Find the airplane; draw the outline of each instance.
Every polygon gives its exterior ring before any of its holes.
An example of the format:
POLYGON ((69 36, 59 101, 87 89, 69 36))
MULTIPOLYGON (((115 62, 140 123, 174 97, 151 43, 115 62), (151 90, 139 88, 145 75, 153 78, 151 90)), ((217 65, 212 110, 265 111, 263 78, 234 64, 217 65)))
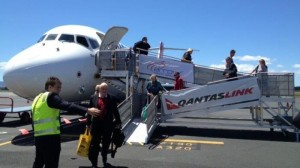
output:
MULTIPOLYGON (((102 82, 107 82, 107 80, 102 78, 100 73, 105 67, 101 66, 97 60, 99 56, 97 54, 100 50, 105 51, 118 49, 130 52, 130 49, 120 42, 121 38, 128 32, 128 28, 115 26, 109 29, 105 34, 97 29, 91 27, 80 25, 62 25, 54 28, 44 33, 36 43, 15 55, 9 60, 4 69, 3 78, 6 87, 12 92, 19 96, 28 100, 32 100, 40 93, 45 91, 44 85, 48 77, 55 76, 61 80, 63 89, 61 90, 60 95, 63 99, 72 102, 79 102, 88 100, 95 91, 95 86, 102 82)), ((22 107, 13 107, 12 103, 8 103, 7 108, 0 108, 0 124, 7 113, 18 113, 21 120, 27 122, 30 118, 29 114, 30 106, 22 107)), ((125 91, 120 90, 120 86, 125 87, 124 81, 117 81, 120 79, 114 79, 118 87, 109 87, 108 93, 118 98, 120 102, 125 99, 126 95, 125 91)), ((9 97, 4 99, 10 100, 9 97)))
MULTIPOLYGON (((103 74, 105 67, 98 63, 99 51, 103 51, 110 50, 109 55, 111 60, 111 50, 120 49, 125 49, 131 52, 126 46, 120 43, 121 38, 125 35, 128 29, 124 27, 113 27, 105 33, 90 27, 79 25, 64 25, 52 29, 43 34, 37 43, 22 51, 13 57, 7 64, 4 70, 3 79, 6 87, 11 91, 21 97, 31 100, 37 95, 45 90, 44 85, 48 77, 55 76, 61 80, 63 87, 59 96, 68 101, 77 102, 88 100, 95 91, 95 86, 104 81, 103 74)), ((195 77, 197 81, 192 83, 200 85, 204 82, 205 89, 200 89, 200 87, 195 87, 170 94, 164 94, 162 98, 164 106, 165 119, 191 115, 192 113, 198 114, 201 109, 204 112, 212 112, 252 106, 257 106, 261 96, 257 90, 255 99, 249 96, 253 102, 248 103, 248 99, 239 104, 240 99, 235 98, 237 92, 235 88, 239 88, 241 83, 248 80, 252 80, 256 88, 258 89, 256 77, 241 79, 235 81, 236 85, 228 82, 216 83, 208 83, 214 79, 223 78, 222 71, 218 70, 181 62, 180 60, 170 60, 174 64, 169 64, 171 69, 175 64, 179 67, 193 71, 191 76, 193 82, 195 77), (192 98, 183 99, 176 95, 185 96, 192 95, 192 98), (231 97, 230 101, 222 101, 225 97, 229 99, 231 97), (225 96, 233 90, 231 96, 225 96), (228 89, 225 95, 224 87, 228 89), (195 104, 192 109, 190 104, 195 104), (202 97, 200 91, 204 91, 202 97), (194 93, 198 93, 196 99, 194 93), (213 91, 213 94, 206 92, 213 91), (205 76, 201 75, 205 71, 205 76), (215 100, 216 104, 210 104, 214 102, 215 100)), ((153 125, 158 121, 156 117, 156 106, 153 100, 148 108, 153 111, 148 113, 147 122, 153 125)), ((122 100, 126 97, 124 92, 115 87, 109 87, 108 92, 122 100)), ((141 138, 147 141, 155 127, 144 124, 140 124, 141 127, 148 126, 144 131, 148 131, 143 138, 139 133, 136 137, 141 138), (152 128, 151 130, 146 130, 152 128)), ((140 56, 140 60, 144 59, 143 66, 162 61, 156 58, 140 56)), ((0 124, 8 111, 0 112, 0 124)), ((138 90, 137 84, 138 80, 133 79, 133 84, 138 90)), ((29 118, 29 114, 25 113, 23 118, 29 118)), ((273 116, 280 115, 280 113, 275 111, 273 116)), ((160 48, 162 52, 164 48, 162 42, 160 48)), ((295 103, 294 97, 288 100, 295 103)), ((131 101, 124 102, 132 106, 131 101)), ((126 85, 121 80, 119 85, 126 85)), ((256 118, 252 117, 256 121, 263 121, 256 118)), ((266 127, 273 127, 271 124, 266 127)), ((173 82, 173 78, 168 80, 173 82)), ((130 110, 128 114, 132 115, 130 110)), ((150 74, 146 74, 148 78, 150 74)), ((286 78, 290 77, 286 74, 286 78)), ((249 84, 249 82, 244 83, 249 84)))
MULTIPOLYGON (((3 79, 6 87, 11 91, 19 96, 29 100, 33 100, 35 96, 44 91, 44 85, 47 78, 51 76, 56 76, 61 80, 63 89, 59 95, 67 101, 78 102, 90 99, 89 98, 94 92, 95 85, 101 83, 102 79, 97 74, 99 73, 99 69, 95 64, 95 56, 98 50, 119 49, 126 48, 124 44, 119 43, 121 39, 128 30, 126 27, 113 27, 108 30, 106 34, 96 29, 87 26, 79 25, 64 25, 62 26, 56 27, 44 33, 37 43, 22 51, 10 59, 4 69, 3 79)), ((114 88, 110 88, 110 93, 119 97, 124 97, 124 94, 114 88)))

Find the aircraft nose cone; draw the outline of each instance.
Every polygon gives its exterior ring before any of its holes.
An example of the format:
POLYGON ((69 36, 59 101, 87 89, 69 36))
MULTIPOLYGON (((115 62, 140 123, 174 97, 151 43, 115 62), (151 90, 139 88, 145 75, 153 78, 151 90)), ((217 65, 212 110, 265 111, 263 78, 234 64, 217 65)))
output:
POLYGON ((26 79, 24 82, 24 78, 26 78, 26 74, 22 73, 21 74, 21 69, 18 68, 12 65, 10 60, 4 69, 3 80, 5 84, 6 87, 11 91, 17 94, 18 95, 22 96, 24 91, 22 91, 22 84, 24 84, 26 83, 26 79))
POLYGON ((28 98, 33 97, 36 95, 32 95, 32 90, 33 90, 37 89, 31 84, 34 82, 35 78, 34 79, 34 74, 37 74, 40 70, 39 68, 35 68, 35 64, 33 60, 28 58, 28 52, 22 52, 10 59, 4 68, 3 79, 5 85, 9 90, 22 97, 28 98))
POLYGON ((15 84, 18 82, 15 80, 19 78, 18 72, 14 65, 12 60, 10 60, 6 65, 4 68, 3 79, 6 86, 7 87, 11 90, 12 89, 13 89, 15 84))

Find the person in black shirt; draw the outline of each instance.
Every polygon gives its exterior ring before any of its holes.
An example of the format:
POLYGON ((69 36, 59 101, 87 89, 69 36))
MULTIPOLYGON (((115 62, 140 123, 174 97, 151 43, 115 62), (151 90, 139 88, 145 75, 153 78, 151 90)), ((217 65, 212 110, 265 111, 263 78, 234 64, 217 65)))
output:
POLYGON ((168 92, 161 84, 157 79, 157 76, 154 74, 153 73, 150 77, 150 81, 148 83, 146 87, 147 91, 147 95, 148 95, 147 97, 146 104, 150 103, 155 96, 158 96, 157 108, 161 108, 161 99, 159 93, 162 92, 168 92))
POLYGON ((181 61, 183 62, 192 63, 192 58, 191 54, 193 53, 193 49, 189 48, 184 54, 181 61))
POLYGON ((227 57, 226 60, 226 68, 223 73, 224 76, 228 79, 230 80, 227 81, 235 80, 239 79, 235 77, 237 77, 237 68, 235 64, 233 62, 231 57, 227 57), (232 78, 233 78, 235 79, 230 79, 232 78))
POLYGON ((142 40, 135 43, 133 49, 135 54, 141 54, 148 55, 148 49, 151 48, 151 47, 148 42, 147 37, 143 37, 142 40))
POLYGON ((102 144, 101 153, 103 165, 105 168, 107 165, 107 155, 110 143, 111 143, 111 138, 113 130, 117 127, 120 128, 121 126, 121 121, 119 112, 117 106, 117 101, 115 97, 113 97, 107 93, 108 89, 108 85, 106 83, 102 83, 96 86, 96 93, 91 96, 90 103, 90 107, 94 107, 99 109, 101 111, 99 116, 95 117, 88 115, 87 124, 88 130, 90 130, 92 136, 91 145, 90 143, 89 153, 88 157, 92 164, 92 168, 97 167, 98 161, 98 157, 100 149, 100 143, 102 144))

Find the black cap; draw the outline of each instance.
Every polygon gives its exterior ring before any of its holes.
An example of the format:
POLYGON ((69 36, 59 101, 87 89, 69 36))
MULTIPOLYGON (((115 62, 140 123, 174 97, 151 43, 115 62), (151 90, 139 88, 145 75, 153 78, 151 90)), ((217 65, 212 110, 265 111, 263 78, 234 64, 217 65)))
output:
POLYGON ((180 73, 179 72, 175 72, 174 75, 175 76, 180 75, 180 73))
POLYGON ((142 40, 143 41, 147 41, 147 37, 143 37, 142 40))

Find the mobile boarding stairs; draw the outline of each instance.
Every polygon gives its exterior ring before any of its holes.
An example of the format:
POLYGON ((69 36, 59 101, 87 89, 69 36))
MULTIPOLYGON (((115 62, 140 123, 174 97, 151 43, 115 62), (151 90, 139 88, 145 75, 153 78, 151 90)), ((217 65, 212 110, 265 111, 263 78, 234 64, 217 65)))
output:
MULTIPOLYGON (((223 70, 196 65, 192 65, 192 70, 193 83, 186 82, 187 89, 176 91, 171 91, 161 95, 162 106, 159 110, 156 105, 159 97, 155 97, 145 108, 144 105, 146 98, 146 84, 150 75, 153 73, 162 72, 158 66, 152 73, 146 73, 138 70, 145 68, 141 61, 145 56, 135 56, 130 49, 121 49, 119 50, 104 50, 99 52, 96 57, 96 64, 99 69, 99 77, 126 95, 126 99, 119 105, 119 110, 123 125, 123 129, 127 137, 127 142, 144 143, 148 142, 156 127, 162 122, 168 122, 169 119, 180 117, 186 117, 197 114, 219 112, 235 109, 248 109, 255 127, 264 128, 268 128, 272 131, 275 129, 280 129, 284 132, 288 130, 293 130, 296 135, 297 142, 299 139, 299 129, 293 123, 297 110, 295 107, 294 73, 275 73, 261 74, 257 76, 240 75, 237 80, 228 81, 223 79, 223 70)), ((170 60, 177 62, 177 64, 186 64, 175 58, 158 58, 148 55, 146 59, 150 59, 167 62, 170 60)), ((173 83, 173 74, 169 76, 158 75, 159 80, 163 83, 173 83)), ((168 68, 174 72, 178 70, 170 67, 168 68)))
MULTIPOLYGON (((257 83, 257 77, 248 77, 240 78, 236 81, 212 83, 202 86, 185 89, 181 91, 172 91, 169 93, 164 93, 161 98, 163 107, 159 110, 156 105, 158 100, 157 97, 144 109, 141 116, 142 118, 140 123, 137 122, 138 127, 128 140, 130 142, 147 143, 153 132, 160 122, 166 122, 170 119, 181 117, 188 117, 203 113, 224 112, 234 109, 240 109, 246 112, 247 108, 250 112, 251 118, 254 124, 252 125, 245 125, 244 127, 268 128, 272 131, 275 129, 280 129, 284 133, 288 130, 293 130, 296 135, 296 140, 299 141, 299 129, 293 124, 293 120, 295 117, 294 93, 288 91, 282 85, 287 81, 283 78, 291 78, 290 74, 281 75, 278 74, 274 75, 268 75, 269 79, 282 83, 273 88, 271 83, 268 87, 272 88, 268 93, 263 90, 264 86, 257 83), (260 88, 254 97, 250 96, 248 100, 242 97, 247 97, 250 92, 255 93, 255 91, 251 89, 253 85, 249 87, 238 89, 234 88, 236 84, 251 82, 254 81, 257 88, 260 88), (215 92, 215 89, 227 87, 232 91, 221 92, 217 92, 217 94, 209 94, 210 91, 215 92), (180 101, 172 101, 168 98, 174 98, 180 101), (175 109, 174 112, 171 110, 175 109)), ((217 125, 220 123, 216 122, 214 123, 217 125)))
MULTIPOLYGON (((165 56, 158 58, 151 51, 148 56, 133 54, 131 49, 117 49, 121 39, 127 31, 127 28, 119 27, 114 27, 107 32, 101 44, 100 50, 95 56, 95 65, 98 70, 93 76, 108 83, 115 94, 121 99, 125 98, 123 102, 118 106, 123 126, 123 129, 127 137, 127 142, 147 143, 159 123, 168 121, 173 118, 190 116, 205 113, 223 112, 223 111, 235 109, 249 110, 253 122, 257 127, 275 129, 280 129, 284 132, 291 129, 295 132, 297 141, 299 141, 299 129, 294 125, 293 121, 298 111, 295 107, 294 73, 275 73, 261 74, 257 76, 244 76, 240 75, 237 80, 228 81, 224 80, 223 70, 214 68, 181 62, 179 59, 165 56), (161 95, 161 102, 162 106, 159 110, 156 105, 159 101, 157 96, 144 108, 146 97, 146 85, 151 74, 157 74, 161 83, 173 83, 173 74, 179 70, 188 88, 178 91, 172 91, 161 95)), ((8 112, 17 112, 24 121, 28 121, 29 115, 28 110, 30 106, 25 109, 13 108, 13 103, 7 103, 10 107, 0 112, 0 123, 8 112)))

